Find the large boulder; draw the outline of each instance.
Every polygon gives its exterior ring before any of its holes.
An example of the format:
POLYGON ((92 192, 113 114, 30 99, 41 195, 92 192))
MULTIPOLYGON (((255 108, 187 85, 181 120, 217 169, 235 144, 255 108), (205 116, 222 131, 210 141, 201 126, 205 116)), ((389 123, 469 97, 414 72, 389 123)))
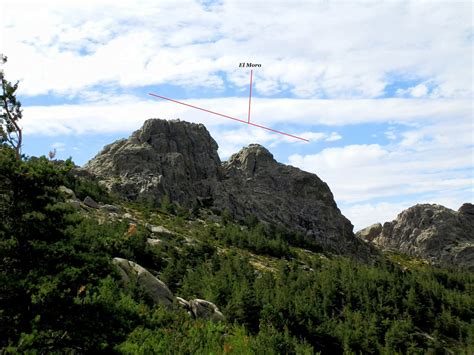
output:
POLYGON ((135 132, 127 139, 120 140, 107 146, 93 159, 85 165, 85 169, 96 177, 103 185, 129 199, 152 199, 156 204, 166 195, 175 203, 190 207, 196 204, 222 211, 228 210, 235 219, 243 219, 252 214, 268 225, 276 226, 305 235, 308 240, 328 251, 356 257, 365 260, 372 260, 376 252, 372 246, 354 235, 352 224, 340 211, 327 184, 316 175, 277 162, 269 151, 260 145, 253 144, 243 149, 221 165, 217 152, 217 145, 203 125, 174 120, 170 121, 154 119, 146 121, 141 129, 135 132))
POLYGON ((384 250, 392 250, 422 258, 434 264, 449 266, 457 266, 474 270, 474 206, 467 202, 457 212, 437 204, 419 204, 409 208, 400 213, 394 221, 385 223, 377 236, 371 235, 368 239, 372 241, 375 245, 384 250))
POLYGON ((117 257, 113 259, 113 263, 120 274, 125 285, 132 287, 139 287, 152 299, 155 304, 159 304, 167 306, 173 305, 174 297, 166 284, 154 276, 147 270, 134 262, 121 258, 117 257))

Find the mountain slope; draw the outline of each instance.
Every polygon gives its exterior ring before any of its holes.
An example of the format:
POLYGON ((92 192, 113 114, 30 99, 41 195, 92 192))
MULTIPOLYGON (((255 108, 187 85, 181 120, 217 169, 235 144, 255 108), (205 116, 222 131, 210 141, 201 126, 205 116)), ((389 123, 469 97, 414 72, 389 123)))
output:
POLYGON ((241 220, 252 216, 274 228, 283 228, 294 233, 302 234, 304 238, 328 251, 352 256, 364 260, 369 260, 377 253, 370 245, 354 236, 352 223, 340 213, 328 185, 315 175, 277 162, 268 150, 258 145, 250 145, 231 157, 228 162, 222 164, 217 154, 217 145, 203 125, 174 120, 170 121, 153 119, 146 121, 141 129, 135 132, 127 140, 120 140, 107 146, 83 168, 94 175, 111 191, 116 192, 130 200, 148 200, 157 205, 167 196, 173 202, 185 207, 203 206, 229 212, 232 217, 241 220))

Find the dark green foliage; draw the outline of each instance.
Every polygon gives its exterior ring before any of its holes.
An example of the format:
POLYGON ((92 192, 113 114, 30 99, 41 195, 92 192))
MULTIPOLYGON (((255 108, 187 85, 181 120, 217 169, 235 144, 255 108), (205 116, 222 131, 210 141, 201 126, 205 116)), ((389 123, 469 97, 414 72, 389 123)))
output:
MULTIPOLYGON (((250 216, 244 226, 237 225, 223 212, 224 227, 211 224, 198 231, 187 231, 198 239, 190 242, 181 236, 168 237, 165 243, 151 247, 147 242, 150 233, 140 225, 131 234, 128 222, 98 221, 94 218, 81 216, 64 202, 57 188, 64 184, 75 189, 76 195, 86 194, 104 203, 110 197, 93 182, 70 177, 71 162, 54 162, 42 157, 19 161, 13 149, 2 147, 0 153, 0 353, 91 353, 116 352, 130 354, 171 353, 193 354, 226 353, 310 354, 320 352, 330 354, 348 353, 416 354, 449 352, 469 355, 474 349, 474 274, 426 267, 404 270, 388 261, 377 266, 368 266, 344 259, 326 259, 306 251, 304 259, 296 247, 317 250, 317 245, 306 237, 264 226, 250 216), (226 316, 226 322, 218 324, 193 319, 180 309, 166 310, 153 306, 139 289, 125 290, 118 282, 110 262, 116 256, 135 261, 165 281, 174 293, 187 299, 202 298, 215 303, 226 316), (269 265, 256 267, 255 254, 269 265)), ((178 207, 165 207, 170 224, 186 232, 188 221, 184 209, 181 216, 171 216, 170 212, 181 214, 178 207)), ((150 215, 154 207, 144 207, 150 215)))
MULTIPOLYGON (((21 155, 22 139, 22 130, 18 122, 22 117, 21 103, 16 99, 16 90, 17 92, 19 81, 13 84, 5 79, 4 71, 0 71, 0 83, 1 87, 0 98, 0 145, 6 145, 15 150, 16 159, 20 159, 21 155)), ((3 64, 7 62, 7 57, 3 55, 0 55, 0 63, 3 64)))
POLYGON ((84 200, 88 196, 98 202, 107 203, 113 203, 114 199, 110 195, 103 186, 99 185, 92 177, 76 176, 73 172, 69 172, 66 176, 64 184, 67 187, 71 189, 75 192, 77 199, 84 200))
POLYGON ((262 224, 253 222, 253 220, 249 220, 248 227, 244 228, 236 224, 226 223, 224 228, 218 231, 216 237, 227 244, 236 246, 244 249, 248 249, 256 253, 278 257, 291 257, 292 255, 287 241, 280 235, 274 235, 268 232, 262 224))

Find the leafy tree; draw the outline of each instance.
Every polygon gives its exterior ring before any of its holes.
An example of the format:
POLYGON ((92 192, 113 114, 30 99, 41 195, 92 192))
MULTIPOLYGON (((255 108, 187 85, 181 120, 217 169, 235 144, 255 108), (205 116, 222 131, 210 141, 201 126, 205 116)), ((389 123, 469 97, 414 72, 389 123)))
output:
MULTIPOLYGON (((21 155, 22 139, 22 130, 18 122, 22 117, 21 103, 16 99, 16 92, 18 88, 18 81, 14 84, 5 79, 4 71, 0 71, 0 78, 2 91, 0 97, 0 102, 2 109, 0 116, 0 143, 9 145, 15 150, 16 158, 20 159, 21 155)), ((2 55, 0 59, 1 63, 3 64, 7 62, 7 57, 2 55)))

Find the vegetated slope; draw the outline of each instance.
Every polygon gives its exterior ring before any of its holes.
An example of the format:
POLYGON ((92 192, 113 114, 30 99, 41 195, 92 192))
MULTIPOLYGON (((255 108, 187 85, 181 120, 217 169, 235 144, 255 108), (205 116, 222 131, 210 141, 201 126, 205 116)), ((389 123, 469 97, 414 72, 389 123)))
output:
POLYGON ((93 181, 70 175, 71 165, 40 158, 17 162, 12 151, 3 148, 0 152, 0 187, 7 198, 3 200, 0 226, 0 353, 80 353, 115 352, 128 354, 169 353, 354 353, 407 353, 448 352, 470 354, 474 349, 474 277, 472 273, 446 271, 423 266, 404 270, 388 261, 375 267, 341 257, 332 257, 301 247, 306 242, 280 230, 269 230, 249 215, 243 223, 236 221, 227 213, 217 214, 206 208, 185 209, 165 201, 160 208, 113 199, 93 181), (214 322, 193 318, 177 304, 165 308, 157 305, 139 288, 125 287, 111 260, 116 257, 133 261, 167 284, 172 292, 187 299, 202 298, 215 303, 225 316, 225 322, 214 322), (82 202, 75 198, 89 193, 95 197, 96 205, 89 198, 82 202))
POLYGON ((340 213, 328 185, 315 175, 277 162, 268 150, 258 145, 250 145, 231 157, 228 162, 222 164, 217 154, 217 145, 203 125, 174 120, 151 119, 146 121, 142 128, 133 133, 128 139, 120 140, 107 146, 94 158, 85 165, 85 170, 97 177, 100 182, 110 190, 130 200, 143 201, 157 205, 166 197, 184 207, 206 207, 228 212, 233 218, 241 220, 250 214, 268 225, 285 228, 303 235, 309 241, 327 250, 367 261, 377 258, 376 249, 354 236, 352 223, 340 213))
POLYGON ((383 250, 391 250, 422 258, 433 264, 454 267, 461 267, 474 271, 474 206, 469 203, 465 203, 456 211, 437 204, 418 204, 400 213, 394 221, 387 222, 383 225, 377 224, 359 231, 357 235, 370 241, 383 250))

